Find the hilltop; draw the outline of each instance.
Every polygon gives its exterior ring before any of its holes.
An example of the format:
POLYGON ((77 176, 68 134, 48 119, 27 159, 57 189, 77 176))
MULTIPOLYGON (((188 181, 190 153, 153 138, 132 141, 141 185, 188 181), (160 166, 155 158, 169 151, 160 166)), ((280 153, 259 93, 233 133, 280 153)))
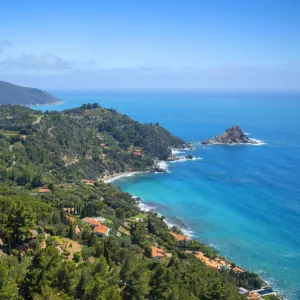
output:
POLYGON ((56 104, 62 101, 53 96, 45 91, 40 90, 36 88, 23 87, 2 81, 0 81, 0 105, 6 104, 17 105, 35 105, 52 104, 56 104))

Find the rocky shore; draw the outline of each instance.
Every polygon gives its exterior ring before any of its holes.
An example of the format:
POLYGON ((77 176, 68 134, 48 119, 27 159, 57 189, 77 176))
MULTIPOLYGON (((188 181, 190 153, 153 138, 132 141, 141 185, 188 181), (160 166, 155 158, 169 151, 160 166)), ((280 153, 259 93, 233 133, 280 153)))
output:
POLYGON ((203 145, 212 144, 231 144, 229 145, 236 144, 251 144, 255 145, 259 144, 259 142, 255 140, 249 138, 242 130, 239 126, 235 125, 233 127, 226 129, 226 131, 222 134, 220 136, 216 136, 212 139, 208 139, 202 142, 203 145))

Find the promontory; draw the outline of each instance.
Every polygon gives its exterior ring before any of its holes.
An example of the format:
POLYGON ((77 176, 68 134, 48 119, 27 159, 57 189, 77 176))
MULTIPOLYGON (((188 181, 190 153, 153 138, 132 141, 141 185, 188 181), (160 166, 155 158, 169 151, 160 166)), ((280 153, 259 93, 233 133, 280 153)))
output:
POLYGON ((36 88, 23 87, 6 82, 0 80, 0 105, 6 104, 17 105, 37 105, 54 104, 58 104, 63 102, 59 99, 46 92, 36 88))

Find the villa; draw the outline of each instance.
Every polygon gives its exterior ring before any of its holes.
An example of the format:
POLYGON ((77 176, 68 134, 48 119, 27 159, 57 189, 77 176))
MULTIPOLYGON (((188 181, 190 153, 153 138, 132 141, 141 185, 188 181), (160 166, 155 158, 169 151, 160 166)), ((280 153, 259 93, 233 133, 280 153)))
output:
POLYGON ((152 253, 152 257, 155 258, 159 259, 163 259, 167 256, 165 251, 159 248, 155 247, 151 247, 152 253))
POLYGON ((82 219, 82 223, 83 222, 93 227, 93 228, 97 226, 100 226, 101 224, 100 222, 93 218, 87 217, 86 217, 82 219))
MULTIPOLYGON (((273 295, 278 297, 277 293, 270 287, 268 286, 260 289, 249 291, 248 297, 246 298, 253 300, 260 299, 264 299, 261 297, 265 296, 268 296, 273 295)), ((281 299, 280 297, 279 299, 281 299)))
POLYGON ((177 233, 171 232, 169 233, 175 238, 176 242, 188 241, 190 240, 189 236, 185 235, 175 234, 177 233))
POLYGON ((92 180, 83 179, 82 182, 88 185, 94 185, 94 181, 92 180))
POLYGON ((101 224, 99 225, 94 227, 93 231, 97 236, 101 236, 108 235, 109 230, 105 225, 101 224))
POLYGON ((40 193, 49 193, 52 191, 50 189, 42 188, 41 188, 37 191, 40 193))

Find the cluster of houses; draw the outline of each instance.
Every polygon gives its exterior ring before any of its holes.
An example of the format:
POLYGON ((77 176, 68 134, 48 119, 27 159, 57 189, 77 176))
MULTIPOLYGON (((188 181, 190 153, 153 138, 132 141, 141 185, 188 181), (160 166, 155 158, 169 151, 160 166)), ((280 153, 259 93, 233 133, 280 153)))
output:
MULTIPOLYGON (((158 259, 160 259, 171 258, 173 254, 165 252, 164 250, 156 247, 151 247, 152 257, 158 259)), ((176 242, 178 242, 189 241, 190 239, 188 236, 174 233, 175 232, 170 232, 170 234, 174 237, 176 242)))
POLYGON ((89 225, 93 228, 93 232, 95 233, 95 235, 102 237, 100 236, 108 235, 110 229, 106 226, 102 224, 97 220, 93 218, 89 217, 86 217, 82 219, 82 222, 89 225))

